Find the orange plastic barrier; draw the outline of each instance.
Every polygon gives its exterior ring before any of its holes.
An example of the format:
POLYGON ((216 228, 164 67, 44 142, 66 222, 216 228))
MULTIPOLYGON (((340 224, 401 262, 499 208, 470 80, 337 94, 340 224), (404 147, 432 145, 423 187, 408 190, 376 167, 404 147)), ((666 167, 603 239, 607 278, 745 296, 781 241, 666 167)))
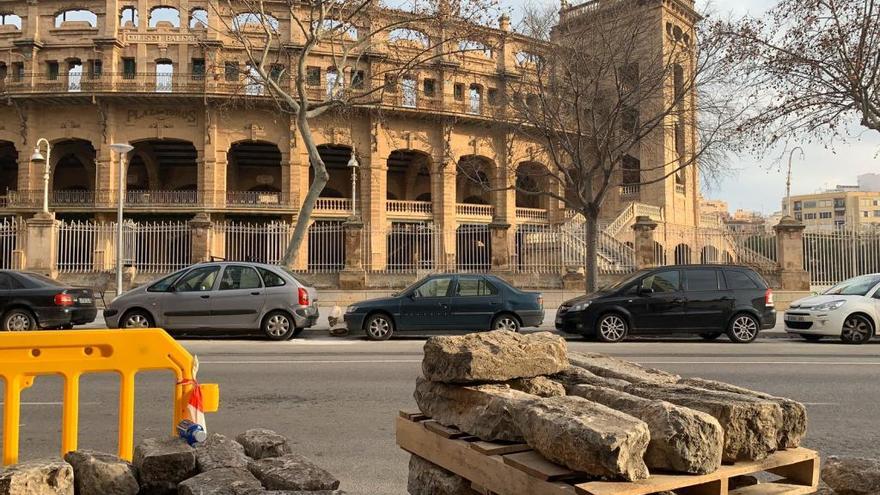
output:
MULTIPOLYGON (((174 385, 174 421, 171 432, 176 432, 176 425, 182 419, 191 385, 180 383, 192 380, 193 356, 162 329, 145 329, 141 330, 107 330, 8 332, 0 333, 0 376, 5 382, 5 394, 3 424, 3 465, 9 465, 18 462, 19 444, 20 399, 21 391, 31 386, 35 377, 43 375, 61 375, 64 379, 61 455, 77 449, 79 414, 79 377, 89 373, 117 372, 121 379, 119 401, 118 456, 131 461, 133 450, 135 391, 135 375, 141 371, 169 370, 175 373, 177 381, 174 385)), ((215 384, 200 384, 206 412, 216 412, 219 405, 219 387, 215 384)))

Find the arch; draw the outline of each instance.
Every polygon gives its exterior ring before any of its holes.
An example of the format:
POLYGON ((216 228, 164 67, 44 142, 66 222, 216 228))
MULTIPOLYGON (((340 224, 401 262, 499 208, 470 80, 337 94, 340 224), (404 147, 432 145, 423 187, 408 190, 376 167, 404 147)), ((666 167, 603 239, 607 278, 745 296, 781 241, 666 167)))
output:
POLYGON ((189 141, 177 139, 148 139, 131 142, 134 147, 127 177, 127 183, 130 190, 138 191, 140 187, 147 186, 147 190, 162 190, 167 191, 180 190, 182 186, 198 183, 198 166, 197 161, 198 153, 193 143, 189 141))
POLYGON ((388 41, 391 43, 396 43, 400 42, 416 44, 424 48, 428 48, 430 44, 430 39, 428 35, 422 31, 410 28, 398 28, 391 30, 388 34, 388 41))
POLYGON ((516 53, 515 58, 517 62, 520 66, 535 65, 539 65, 543 63, 543 57, 532 52, 527 51, 523 50, 516 53))
POLYGON ((227 154, 227 191, 231 192, 229 199, 235 202, 247 201, 245 202, 258 201, 265 203, 280 203, 282 188, 282 154, 277 144, 265 141, 245 140, 232 143, 227 154), (248 195, 242 192, 257 193, 248 195))
POLYGON ((494 182, 492 178, 495 172, 495 162, 487 157, 479 155, 465 155, 460 158, 457 165, 456 194, 458 203, 477 204, 492 204, 492 196, 491 189, 494 182))
POLYGON ((688 244, 681 243, 676 246, 674 252, 675 260, 675 264, 679 265, 692 263, 692 255, 691 248, 688 244))
POLYGON ((387 199, 396 199, 412 201, 425 201, 418 198, 427 194, 430 199, 431 192, 431 179, 432 161, 430 156, 426 153, 414 150, 395 150, 390 153, 387 162, 386 182, 387 186, 387 199))
POLYGON ((492 49, 484 43, 480 41, 469 39, 459 40, 459 50, 466 54, 479 54, 488 58, 492 58, 492 49))
MULTIPOLYGON (((0 13, 0 26, 14 26, 19 32, 22 28, 22 18, 16 14, 12 13, 0 13)), ((4 29, 9 29, 8 27, 4 29)))
POLYGON ((701 258, 701 263, 706 264, 713 264, 718 263, 722 261, 719 251, 716 247, 710 245, 708 246, 704 246, 701 250, 700 256, 701 258))
POLYGON ((203 8, 195 8, 190 11, 189 20, 189 29, 208 29, 208 19, 209 15, 207 10, 203 8))
POLYGON ((530 161, 521 162, 517 167, 516 172, 516 207, 527 208, 538 208, 549 209, 549 197, 543 194, 538 194, 549 190, 550 182, 549 171, 546 166, 538 162, 530 161))
POLYGON ((326 32, 335 31, 346 34, 350 39, 354 40, 358 39, 358 31, 356 27, 349 23, 337 20, 338 19, 325 19, 315 26, 318 27, 326 32))
POLYGON ((658 266, 663 266, 667 265, 667 256, 664 245, 654 240, 653 245, 655 265, 658 266))
MULTIPOLYGON (((347 198, 351 198, 351 172, 348 167, 348 163, 351 157, 352 147, 347 145, 335 144, 323 144, 318 146, 318 150, 330 177, 328 182, 321 194, 320 197, 347 198)), ((312 182, 314 178, 314 170, 309 166, 309 181, 312 182)))
POLYGON ((16 190, 18 185, 18 152, 13 142, 7 141, 0 141, 0 195, 5 195, 7 191, 16 190))
POLYGON ((92 11, 85 9, 69 9, 57 13, 55 19, 55 27, 58 28, 63 27, 64 23, 69 22, 76 22, 74 23, 86 22, 93 28, 97 28, 97 15, 92 11))
POLYGON ((66 139, 53 143, 52 148, 50 190, 55 191, 93 191, 95 187, 95 168, 96 150, 89 141, 81 139, 66 139))
POLYGON ((139 25, 139 13, 137 7, 129 5, 121 8, 120 13, 120 19, 119 23, 121 28, 137 28, 139 25))
POLYGON ((160 5, 151 8, 149 12, 148 28, 157 28, 160 23, 169 23, 175 28, 179 28, 181 24, 180 19, 180 13, 177 8, 165 5, 160 5))

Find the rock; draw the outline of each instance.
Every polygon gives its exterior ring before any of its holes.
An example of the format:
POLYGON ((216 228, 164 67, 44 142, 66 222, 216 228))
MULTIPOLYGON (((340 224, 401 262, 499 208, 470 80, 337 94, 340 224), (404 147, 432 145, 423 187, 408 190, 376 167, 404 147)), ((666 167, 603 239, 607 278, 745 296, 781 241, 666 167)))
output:
POLYGON ((423 373, 428 380, 449 383, 498 382, 519 378, 528 378, 557 373, 568 367, 565 340, 548 332, 544 332, 525 335, 507 331, 493 331, 456 336, 431 337, 424 346, 423 373))
POLYGON ((278 457, 270 457, 250 462, 248 468, 267 490, 301 490, 306 491, 329 490, 336 490, 340 482, 328 472, 315 464, 305 457, 298 454, 288 454, 278 457))
POLYGON ((339 490, 322 490, 312 491, 290 490, 262 490, 249 492, 245 495, 346 495, 346 492, 339 490))
POLYGON ((198 470, 201 473, 216 469, 225 468, 247 469, 249 460, 245 453, 244 447, 239 443, 223 435, 214 433, 210 435, 205 442, 196 444, 195 450, 198 470))
POLYGON ((680 376, 656 369, 649 368, 627 361, 618 359, 607 355, 595 353, 569 353, 569 360, 571 364, 585 369, 601 377, 619 379, 634 383, 651 383, 674 384, 680 380, 680 376))
POLYGON ((183 440, 177 437, 168 437, 159 439, 154 438, 145 440, 136 446, 134 453, 133 462, 138 474, 142 492, 153 494, 176 493, 177 484, 197 474, 195 450, 183 440))
POLYGON ((565 388, 568 394, 571 388, 581 384, 585 384, 603 387, 608 387, 618 389, 623 389, 632 384, 624 380, 609 378, 603 378, 583 368, 573 365, 560 372, 550 377, 553 381, 561 384, 565 388))
POLYGON ((475 491, 471 489, 471 483, 466 479, 448 471, 432 463, 412 454, 409 464, 409 474, 407 488, 409 495, 475 495, 475 491))
POLYGON ((780 406, 773 402, 733 393, 720 391, 714 391, 683 385, 655 384, 636 384, 628 387, 624 391, 637 396, 657 400, 662 400, 710 414, 719 422, 724 431, 724 444, 722 455, 722 462, 732 462, 764 459, 771 453, 777 450, 779 426, 783 420, 780 406))
POLYGON ((561 384, 543 376, 531 378, 518 378, 505 383, 513 389, 541 397, 553 397, 566 395, 565 387, 561 384))
POLYGON ((565 466, 573 470, 593 475, 633 481, 648 478, 648 469, 643 460, 650 438, 648 426, 642 421, 623 413, 580 397, 564 396, 526 402, 524 407, 513 408, 514 421, 529 445, 549 460, 565 466))
POLYGON ((826 460, 821 470, 821 479, 838 495, 875 495, 880 493, 880 460, 854 457, 842 457, 830 456, 826 460))
POLYGON ((250 429, 240 434, 236 437, 236 441, 243 446, 246 455, 253 459, 257 460, 269 457, 277 457, 292 453, 291 447, 287 438, 271 430, 270 429, 250 429))
POLYGON ((178 495, 244 495, 255 490, 262 490, 262 485, 248 469, 234 468, 218 468, 197 475, 182 482, 178 486, 178 495))
POLYGON ((74 474, 72 466, 66 462, 54 460, 40 460, 21 463, 7 467, 4 471, 0 467, 0 495, 74 495, 74 474))
POLYGON ((715 471, 721 466, 722 448, 724 437, 723 430, 717 420, 708 414, 669 403, 664 401, 641 398, 621 391, 589 385, 577 385, 570 390, 570 394, 598 403, 640 419, 646 423, 650 432, 650 439, 644 459, 649 469, 658 469, 693 474, 707 474, 715 471))
POLYGON ((711 390, 730 392, 754 397, 774 402, 778 404, 782 410, 783 420, 779 430, 778 444, 780 448, 791 448, 798 447, 807 430, 807 413, 804 405, 790 399, 772 396, 772 395, 721 382, 699 378, 683 378, 679 383, 711 390))
POLYGON ((500 440, 513 441, 523 441, 522 435, 514 423, 511 412, 518 402, 523 401, 538 400, 535 396, 511 389, 506 385, 497 384, 477 385, 453 385, 429 381, 419 376, 416 383, 414 398, 422 412, 445 426, 453 426, 462 431, 488 441, 500 440))
POLYGON ((66 453, 63 458, 73 467, 75 492, 78 495, 100 494, 105 495, 136 495, 139 490, 135 469, 130 463, 114 455, 84 450, 80 450, 66 453))

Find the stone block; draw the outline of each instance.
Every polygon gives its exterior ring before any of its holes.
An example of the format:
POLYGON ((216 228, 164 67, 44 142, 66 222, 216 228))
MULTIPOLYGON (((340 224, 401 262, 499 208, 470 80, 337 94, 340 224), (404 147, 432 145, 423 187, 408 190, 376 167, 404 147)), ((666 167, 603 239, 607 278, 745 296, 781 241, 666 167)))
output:
POLYGON ((471 489, 470 481, 428 461, 412 454, 410 458, 407 490, 410 495, 476 495, 475 491, 471 489))
POLYGON ((239 443, 223 435, 219 434, 213 433, 203 442, 196 444, 195 449, 198 470, 202 473, 215 469, 228 468, 247 469, 249 460, 245 453, 244 447, 239 443))
POLYGON ((135 447, 133 462, 138 474, 142 493, 157 494, 175 494, 179 483, 197 474, 195 450, 183 440, 177 437, 145 439, 135 447))
POLYGON ((178 495, 246 495, 256 490, 262 490, 262 485, 248 469, 232 468, 218 468, 197 475, 182 482, 178 486, 178 495))
POLYGON ((339 481, 334 476, 305 457, 298 454, 288 454, 278 457, 270 457, 250 462, 248 468, 265 488, 271 490, 300 490, 304 491, 335 490, 339 487, 339 481))
POLYGON ((565 387, 562 384, 543 376, 531 378, 519 378, 505 382, 508 385, 513 389, 541 397, 553 397, 566 395, 565 387))
POLYGON ((821 470, 821 479, 833 490, 836 495, 873 495, 880 494, 880 460, 854 457, 842 457, 830 456, 826 460, 821 470))
POLYGON ((240 434, 236 437, 236 441, 244 447, 245 454, 253 459, 257 460, 269 457, 278 457, 292 452, 288 439, 272 430, 258 428, 256 429, 250 429, 240 434))
POLYGON ((107 495, 135 495, 140 491, 134 467, 128 462, 114 455, 83 450, 66 453, 64 459, 72 466, 74 473, 75 494, 80 495, 98 494, 107 495))
POLYGON ((74 472, 72 466, 66 462, 54 460, 37 460, 17 464, 8 467, 4 470, 0 470, 0 495, 74 495, 74 472))

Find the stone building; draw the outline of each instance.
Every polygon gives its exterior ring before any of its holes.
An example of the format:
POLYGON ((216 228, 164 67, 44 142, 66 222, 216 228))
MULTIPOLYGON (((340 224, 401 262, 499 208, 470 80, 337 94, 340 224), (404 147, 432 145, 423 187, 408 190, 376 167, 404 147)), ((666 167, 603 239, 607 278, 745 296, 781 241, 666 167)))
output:
MULTIPOLYGON (((49 200, 58 221, 96 223, 113 221, 118 197, 118 159, 109 145, 124 142, 134 145, 126 175, 126 216, 137 222, 187 222, 197 216, 216 225, 263 225, 294 220, 311 179, 308 157, 289 115, 278 113, 261 87, 249 83, 247 58, 220 28, 221 21, 206 0, 84 0, 74 3, 63 0, 14 0, 0 3, 0 88, 5 104, 0 109, 0 194, 5 191, 4 214, 26 220, 41 209, 43 165, 29 160, 41 137, 51 142, 49 200)), ((385 95, 381 108, 324 116, 312 124, 331 177, 313 216, 316 228, 298 268, 307 270, 319 254, 317 242, 338 258, 339 237, 321 238, 321 227, 331 232, 352 214, 351 155, 358 159, 356 207, 365 226, 366 269, 380 271, 397 262, 392 251, 414 249, 411 242, 400 244, 394 234, 425 228, 439 239, 427 255, 444 267, 471 267, 493 259, 480 250, 494 249, 510 258, 518 251, 517 236, 528 226, 561 226, 573 221, 554 201, 498 188, 482 188, 458 172, 457 161, 478 159, 488 182, 503 186, 517 179, 504 170, 541 166, 540 159, 525 159, 508 153, 510 136, 496 125, 497 95, 505 90, 505 76, 524 62, 523 50, 531 41, 513 32, 506 17, 484 31, 495 49, 473 52, 415 70, 385 95)), ((606 206, 606 215, 613 245, 607 249, 611 265, 614 249, 631 247, 634 216, 647 214, 664 225, 695 228, 699 220, 698 175, 694 168, 641 188, 634 183, 665 172, 655 165, 672 162, 673 145, 645 151, 635 159, 647 171, 624 178, 606 206)), ((692 0, 656 0, 632 4, 651 11, 656 27, 655 43, 675 43, 691 33, 697 19, 692 0)), ((192 248, 191 259, 240 256, 235 237, 216 230, 207 243, 192 248)), ((318 99, 338 76, 328 58, 318 51, 309 64, 309 85, 318 99)), ((569 23, 600 8, 606 0, 595 0, 563 9, 562 18, 569 23)), ((293 24, 280 7, 273 18, 290 43, 297 43, 293 24)), ((376 50, 401 50, 403 41, 390 39, 376 50)), ((672 259, 676 242, 664 248, 672 259)), ((678 142, 670 130, 665 142, 678 142)))

